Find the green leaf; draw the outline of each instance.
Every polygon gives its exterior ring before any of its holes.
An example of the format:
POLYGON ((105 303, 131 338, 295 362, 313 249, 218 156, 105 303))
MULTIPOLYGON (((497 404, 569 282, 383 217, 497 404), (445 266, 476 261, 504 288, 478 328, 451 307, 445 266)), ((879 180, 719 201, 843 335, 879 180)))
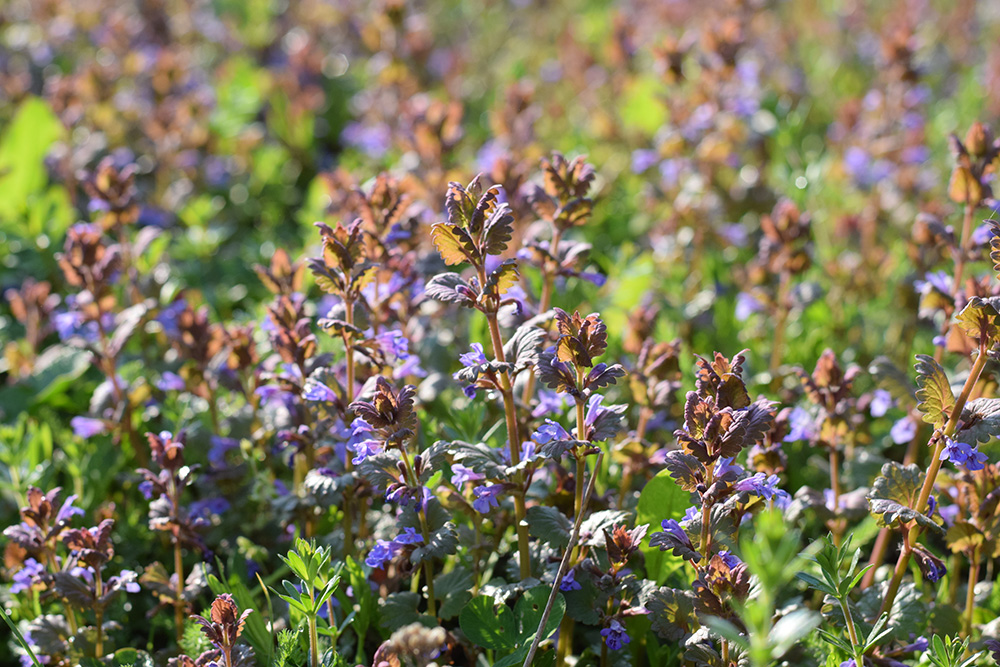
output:
POLYGON ((555 507, 539 505, 535 505, 527 509, 526 518, 528 523, 530 535, 557 549, 564 549, 568 544, 572 528, 571 521, 555 507))
POLYGON ((952 439, 974 446, 980 442, 985 443, 994 437, 1000 435, 1000 398, 979 398, 968 402, 961 413, 961 426, 952 439))
POLYGON ((454 523, 447 522, 431 534, 429 542, 418 547, 411 553, 410 560, 412 564, 417 565, 428 559, 442 559, 457 552, 458 543, 458 535, 454 523))
MULTIPOLYGON (((659 527, 664 520, 672 519, 681 520, 691 502, 689 493, 683 490, 671 476, 669 470, 662 470, 646 484, 641 492, 637 507, 636 525, 647 524, 659 527)), ((644 542, 641 549, 645 557, 647 576, 658 584, 664 583, 671 575, 684 567, 684 559, 667 551, 663 551, 644 542)))
POLYGON ((917 362, 915 365, 918 387, 917 393, 918 409, 922 414, 924 421, 939 427, 943 427, 955 405, 955 399, 948 378, 940 364, 931 357, 926 355, 916 355, 917 362))
POLYGON ((0 144, 0 192, 4 193, 0 200, 0 219, 15 219, 26 213, 31 197, 41 193, 47 182, 47 173, 44 161, 53 143, 65 136, 66 130, 47 103, 37 97, 27 97, 18 108, 12 120, 4 129, 0 144))
POLYGON ((945 538, 948 545, 953 553, 957 553, 969 550, 981 544, 985 541, 986 537, 979 528, 968 522, 963 520, 958 520, 947 531, 945 538))
POLYGON ((801 572, 796 574, 796 577, 805 583, 811 588, 815 589, 830 595, 836 597, 837 591, 827 583, 808 573, 801 572))
POLYGON ((517 640, 517 633, 514 615, 504 603, 495 607, 493 598, 481 595, 474 598, 462 611, 459 616, 460 626, 462 630, 473 643, 484 648, 510 650, 514 648, 517 640))
MULTIPOLYGON (((274 650, 273 637, 268 627, 268 621, 263 614, 254 612, 247 617, 243 636, 252 647, 259 665, 270 665, 274 650)), ((260 609, 255 600, 254 596, 240 578, 234 574, 229 577, 225 584, 214 575, 209 575, 207 579, 211 590, 216 595, 227 593, 231 594, 241 610, 252 609, 260 609)))
POLYGON ((978 341, 982 340, 989 341, 995 340, 998 333, 997 320, 1000 315, 993 304, 977 296, 973 296, 956 318, 956 324, 971 338, 978 341))
POLYGON ((441 602, 438 613, 442 620, 449 620, 459 614, 462 609, 472 598, 471 590, 473 583, 473 578, 469 570, 463 567, 458 567, 450 572, 439 576, 434 580, 435 593, 441 602))
POLYGON ((696 599, 693 592, 685 589, 662 588, 650 595, 649 599, 646 604, 652 629, 662 639, 672 642, 679 641, 699 626, 695 608, 696 599))
MULTIPOLYGON (((531 588, 525 592, 515 605, 514 613, 519 629, 518 641, 522 644, 533 639, 536 633, 552 588, 544 585, 531 588)), ((557 593, 551 612, 545 626, 542 631, 542 640, 547 639, 558 628, 566 609, 566 602, 561 593, 557 593)))
POLYGON ((916 464, 905 465, 894 462, 883 464, 881 476, 876 479, 868 496, 870 509, 881 526, 899 525, 914 521, 923 526, 940 533, 944 531, 942 527, 925 514, 916 511, 911 507, 917 503, 925 474, 916 464))

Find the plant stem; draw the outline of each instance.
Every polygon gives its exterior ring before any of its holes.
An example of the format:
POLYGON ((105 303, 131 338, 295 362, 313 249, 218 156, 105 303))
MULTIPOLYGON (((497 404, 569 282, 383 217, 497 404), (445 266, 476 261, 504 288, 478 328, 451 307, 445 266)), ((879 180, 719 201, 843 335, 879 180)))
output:
MULTIPOLYGON (((538 648, 543 638, 541 634, 547 624, 550 615, 563 578, 568 570, 571 552, 579 538, 580 529, 582 524, 583 513, 579 513, 574 523, 574 527, 556 575, 547 603, 540 620, 534 639, 522 667, 530 667, 538 648)), ((585 494, 585 504, 589 499, 592 493, 597 475, 596 470, 600 469, 604 455, 602 451, 598 456, 595 466, 595 474, 590 477, 585 494)))
MULTIPOLYGON (((956 298, 964 276, 964 271, 972 227, 972 219, 976 207, 971 203, 967 203, 964 208, 962 233, 957 257, 955 261, 955 273, 952 285, 951 296, 956 298)), ((947 317, 942 327, 941 337, 947 337, 951 326, 951 318, 947 317)), ((944 345, 936 345, 935 349, 934 360, 940 362, 944 352, 944 345)))
POLYGON ((833 526, 831 531, 834 545, 839 547, 842 540, 843 523, 837 517, 840 510, 840 497, 841 493, 840 488, 839 453, 836 448, 836 443, 830 448, 829 458, 831 485, 834 502, 834 518, 832 521, 833 526))
POLYGON ((174 542, 174 563, 177 580, 175 588, 175 629, 177 641, 180 642, 183 636, 184 622, 184 607, 183 600, 184 584, 182 552, 179 537, 175 537, 174 542))
MULTIPOLYGON (((518 539, 520 576, 525 579, 531 576, 530 550, 528 528, 525 520, 526 514, 524 481, 523 474, 519 472, 515 475, 515 487, 514 495, 516 530, 518 539)), ((510 377, 506 371, 499 374, 499 378, 504 406, 511 466, 517 466, 520 462, 520 441, 513 390, 510 377)), ((495 312, 486 313, 494 356, 501 364, 506 361, 498 320, 495 312)))
POLYGON ((850 609, 845 597, 839 600, 839 601, 845 620, 854 655, 855 663, 857 667, 863 667, 864 663, 864 656, 863 647, 860 643, 850 609))
POLYGON ((975 585, 978 580, 981 558, 980 547, 977 545, 973 550, 971 558, 963 626, 960 636, 963 639, 970 637, 972 633, 973 625, 973 616, 975 604, 975 585))
MULTIPOLYGON (((871 566, 865 574, 860 584, 862 590, 866 589, 873 583, 878 569, 884 562, 891 534, 889 527, 883 527, 879 532, 869 562, 871 566)), ((918 426, 914 435, 907 447, 906 453, 904 457, 904 465, 918 463, 918 446, 922 423, 917 415, 911 413, 910 417, 918 420, 918 426)))
MULTIPOLYGON (((543 271, 543 283, 538 310, 539 314, 547 312, 551 306, 552 292, 553 293, 555 273, 549 270, 548 262, 546 261, 543 271)), ((522 404, 529 405, 534 395, 536 379, 534 374, 530 374, 524 386, 522 394, 522 404)), ((554 227, 553 234, 549 249, 549 253, 556 259, 559 244, 562 232, 558 227, 554 227)))
POLYGON ((307 621, 308 625, 310 648, 310 663, 311 667, 319 667, 318 635, 316 615, 310 614, 307 621))
POLYGON ((103 596, 103 583, 101 570, 99 566, 94 568, 96 573, 95 576, 95 596, 97 600, 97 604, 95 608, 96 629, 95 650, 95 657, 100 658, 103 656, 103 607, 100 601, 103 596))
POLYGON ((786 271, 782 271, 776 297, 777 313, 769 369, 772 379, 775 377, 782 363, 783 343, 788 315, 788 294, 790 282, 790 274, 786 271))
MULTIPOLYGON (((429 558, 422 562, 425 578, 427 582, 428 602, 428 611, 430 615, 436 618, 436 603, 434 590, 433 573, 433 565, 429 558)), ((414 487, 418 486, 418 480, 413 470, 405 446, 400 445, 400 450, 408 484, 414 487)), ((430 544, 430 533, 429 526, 424 508, 419 508, 418 515, 425 546, 430 544)))
MULTIPOLYGON (((944 430, 935 447, 915 509, 919 514, 925 511, 937 475, 942 464, 941 455, 947 443, 947 439, 954 435, 962 412, 981 374, 987 360, 987 349, 985 343, 981 343, 978 355, 968 376, 961 392, 956 401, 944 430)), ((880 610, 879 615, 890 610, 908 565, 913 546, 922 532, 919 524, 914 523, 909 529, 897 562, 887 593, 880 610)))
MULTIPOLYGON (((354 552, 353 509, 353 500, 350 486, 345 491, 343 498, 343 522, 345 554, 353 556, 354 552)), ((354 401, 355 387, 355 371, 353 342, 348 331, 344 332, 346 375, 346 384, 345 388, 346 400, 346 406, 354 401)), ((353 301, 345 299, 345 320, 352 328, 354 325, 354 305, 353 301)), ((345 471, 351 473, 353 465, 352 459, 349 453, 345 457, 345 471)))
MULTIPOLYGON (((703 558, 707 568, 711 553, 711 538, 710 523, 711 503, 702 502, 702 506, 701 549, 703 558)), ((705 487, 710 488, 714 480, 714 465, 706 467, 706 476, 705 487)))

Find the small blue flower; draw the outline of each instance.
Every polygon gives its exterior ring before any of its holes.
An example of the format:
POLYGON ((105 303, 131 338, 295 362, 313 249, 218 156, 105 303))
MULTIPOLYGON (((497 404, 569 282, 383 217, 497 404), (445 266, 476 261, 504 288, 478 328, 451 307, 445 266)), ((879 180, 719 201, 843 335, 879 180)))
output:
POLYGON ((116 586, 122 588, 128 593, 134 594, 140 592, 140 586, 137 580, 138 576, 137 573, 131 570, 123 570, 116 576, 110 578, 109 582, 112 586, 116 586))
POLYGON ((180 334, 180 330, 177 321, 179 317, 187 308, 187 303, 185 299, 178 299, 168 306, 162 308, 155 319, 160 323, 166 335, 171 338, 177 338, 180 334))
POLYGON ((466 483, 482 480, 485 476, 461 464, 457 463, 451 466, 452 472, 451 482, 457 488, 461 489, 466 483))
POLYGON ((368 439, 357 443, 350 443, 346 446, 357 455, 352 460, 353 465, 358 465, 365 461, 367 458, 383 451, 384 444, 381 440, 368 439))
POLYGON ((740 565, 742 562, 739 558, 727 550, 723 550, 718 554, 726 565, 728 568, 733 569, 740 565))
POLYGON ((739 491, 751 493, 770 501, 780 491, 777 487, 779 480, 778 475, 765 476, 764 473, 758 472, 751 476, 737 482, 734 488, 739 491))
POLYGON ((393 543, 397 545, 409 545, 423 543, 424 539, 422 535, 418 534, 414 527, 406 527, 403 532, 394 539, 393 543))
POLYGON ((75 435, 84 439, 89 438, 107 431, 107 425, 103 420, 86 417, 78 416, 71 419, 70 423, 75 435))
POLYGON ((564 576, 560 584, 560 591, 567 592, 582 589, 582 585, 575 580, 575 569, 569 569, 564 576))
POLYGON ((684 524, 693 521, 701 516, 701 506, 696 505, 688 508, 685 513, 684 517, 681 519, 680 524, 684 524))
POLYGON ((17 594, 26 590, 30 590, 36 578, 40 576, 44 571, 44 567, 34 558, 29 558, 24 561, 23 566, 20 570, 13 575, 13 582, 10 589, 11 594, 17 594))
POLYGON ((323 383, 318 381, 312 380, 307 385, 301 396, 306 400, 320 402, 333 402, 337 400, 336 394, 330 387, 323 383))
POLYGON ((166 392, 171 391, 182 391, 186 388, 186 384, 183 378, 177 374, 170 371, 165 371, 157 383, 157 387, 162 391, 166 392))
POLYGON ((751 294, 746 292, 741 292, 737 295, 735 307, 735 316, 738 321, 742 322, 747 320, 752 314, 764 312, 766 309, 765 305, 757 298, 751 294))
POLYGON ((690 544, 690 540, 687 535, 683 527, 674 519, 668 519, 661 522, 661 526, 664 532, 668 533, 681 542, 686 544, 690 544))
POLYGON ((494 484, 494 485, 474 487, 473 491, 475 498, 473 502, 473 508, 481 514, 488 514, 492 508, 499 509, 499 502, 498 497, 504 490, 502 485, 494 484))
POLYGON ((471 343, 471 351, 460 355, 459 360, 465 368, 469 368, 479 366, 488 363, 483 347, 480 343, 471 343))
POLYGON ((716 461, 714 473, 716 478, 732 473, 737 476, 743 474, 745 471, 741 465, 733 463, 733 457, 722 457, 716 461))
POLYGON ((398 549, 392 542, 384 540, 378 540, 366 558, 365 563, 370 567, 377 569, 384 569, 385 565, 394 558, 398 549))
POLYGON ((787 420, 790 428, 789 432, 783 439, 784 442, 793 442, 803 440, 811 440, 814 436, 816 432, 814 419, 806 410, 797 406, 789 414, 787 420))
POLYGON ((81 516, 85 514, 83 510, 74 506, 74 502, 78 499, 78 495, 72 494, 65 499, 56 516, 56 523, 61 523, 70 521, 73 516, 81 516))
POLYGON ((570 403, 567 395, 557 393, 543 389, 538 392, 538 404, 532 412, 532 416, 536 418, 548 415, 555 416, 559 416, 563 414, 570 403))
POLYGON ((946 438, 946 445, 940 456, 941 461, 949 460, 958 465, 964 466, 967 470, 972 471, 982 470, 988 460, 987 456, 978 450, 978 446, 973 447, 965 443, 946 438))
POLYGON ((601 630, 601 636, 605 638, 605 643, 610 650, 620 650, 631 641, 624 627, 615 618, 610 621, 609 627, 601 630))
POLYGON ((538 444, 546 444, 550 442, 562 440, 570 440, 574 439, 566 429, 558 423, 548 419, 546 419, 544 423, 532 434, 531 439, 538 444))
POLYGON ((870 412, 872 416, 878 418, 884 416, 892 406, 893 402, 892 396, 887 390, 881 389, 876 389, 873 393, 870 405, 870 412))
POLYGON ((916 421, 908 416, 906 416, 897 421, 890 430, 890 437, 895 444, 906 444, 912 441, 917 433, 918 425, 916 421))

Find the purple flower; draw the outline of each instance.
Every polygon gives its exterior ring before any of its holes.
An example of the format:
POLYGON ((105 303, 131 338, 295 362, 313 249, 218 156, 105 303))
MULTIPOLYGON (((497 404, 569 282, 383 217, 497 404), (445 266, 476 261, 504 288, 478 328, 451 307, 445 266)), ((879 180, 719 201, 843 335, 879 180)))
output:
POLYGON ((701 515, 701 506, 697 505, 689 507, 686 511, 685 514, 678 525, 688 523, 700 517, 701 515))
POLYGON ((122 570, 119 575, 109 578, 109 584, 113 587, 122 588, 128 593, 134 594, 140 592, 140 586, 137 581, 138 577, 137 573, 131 570, 122 570))
MULTIPOLYGON (((607 409, 602 407, 601 404, 604 398, 602 395, 596 394, 592 394, 588 400, 588 404, 586 413, 585 422, 587 426, 593 426, 599 417, 607 411, 607 409)), ((579 438, 581 434, 577 434, 579 438)))
POLYGON ((70 424, 76 436, 83 438, 89 438, 107 431, 107 426, 103 420, 86 417, 78 416, 71 419, 70 424))
POLYGON ((722 457, 716 461, 714 473, 715 477, 722 477, 731 473, 738 476, 744 473, 745 471, 741 465, 733 463, 733 457, 722 457))
POLYGON ((993 229, 991 224, 987 223, 979 226, 972 234, 971 239, 974 244, 979 245, 985 245, 989 243, 993 237, 993 229))
POLYGON ((788 415, 789 432, 783 439, 784 442, 791 442, 803 440, 811 440, 815 434, 815 425, 813 417, 803 408, 796 406, 788 415))
POLYGON ((929 646, 929 642, 926 638, 921 636, 916 638, 912 643, 899 649, 900 653, 918 652, 922 652, 927 650, 929 646))
POLYGON ((918 425, 916 421, 908 416, 902 418, 895 423, 890 431, 890 436, 893 442, 897 444, 906 444, 912 441, 917 433, 918 425))
POLYGON ((58 512, 56 518, 56 523, 68 522, 74 516, 81 516, 85 514, 83 510, 74 506, 74 502, 78 499, 78 495, 72 494, 65 499, 58 512))
POLYGON ((417 533, 414 527, 406 527, 403 532, 394 539, 393 543, 397 545, 411 545, 425 542, 423 536, 417 533))
POLYGON ((747 320, 753 313, 760 313, 765 311, 765 306, 761 301, 751 294, 746 292, 741 292, 736 296, 735 312, 735 316, 737 320, 742 322, 747 320))
POLYGON ((658 162, 660 157, 656 150, 648 149, 637 149, 632 152, 631 159, 631 169, 633 173, 638 174, 643 172, 650 168, 658 162))
POLYGON ((483 347, 480 343, 472 343, 470 347, 471 351, 460 355, 459 360, 465 368, 470 368, 482 365, 488 363, 483 347))
POLYGON ((400 364, 393 370, 393 378, 397 380, 411 376, 420 377, 425 377, 429 374, 420 365, 420 358, 411 354, 404 358, 400 364))
POLYGON ((736 556, 727 550, 723 550, 718 554, 726 565, 728 567, 731 569, 735 568, 743 562, 736 556))
POLYGON ((185 299, 178 299, 168 306, 162 309, 155 319, 163 328, 165 334, 171 338, 177 338, 180 334, 180 330, 177 323, 177 319, 187 309, 187 303, 185 299))
POLYGON ((288 405, 293 395, 289 392, 277 385, 269 384, 258 387, 253 393, 260 398, 261 404, 263 406, 280 403, 284 405, 288 405))
POLYGON ((925 274, 924 280, 916 280, 913 285, 919 294, 926 294, 934 290, 946 295, 950 295, 952 278, 944 271, 938 271, 934 272, 929 272, 925 274))
POLYGON ((452 483, 456 488, 461 488, 465 483, 482 480, 485 476, 459 463, 456 463, 451 466, 452 471, 452 475, 451 479, 452 483))
POLYGON ((577 275, 582 279, 591 283, 598 287, 603 287, 607 281, 607 276, 601 273, 590 271, 580 271, 577 275))
POLYGON ((370 567, 377 569, 384 569, 385 565, 393 559, 398 549, 392 542, 384 540, 378 540, 366 558, 365 563, 370 567))
POLYGON ((582 585, 575 580, 575 569, 571 569, 566 572, 560 584, 560 591, 567 592, 582 589, 582 585))
POLYGON ((24 561, 23 566, 20 570, 13 575, 13 582, 9 591, 13 594, 17 594, 23 591, 29 590, 33 585, 35 578, 39 577, 44 571, 44 567, 34 558, 29 558, 24 561))
POLYGON ((152 500, 153 498, 154 486, 152 482, 148 480, 145 480, 139 483, 138 488, 146 500, 152 500))
POLYGON ((973 447, 965 443, 956 441, 946 437, 946 445, 939 458, 942 461, 951 460, 954 464, 963 466, 970 471, 982 470, 987 462, 988 458, 984 453, 978 451, 978 446, 973 447))
POLYGON ((497 510, 499 507, 498 495, 504 491, 503 485, 496 484, 486 486, 479 486, 474 488, 473 491, 475 498, 473 502, 473 508, 481 514, 488 514, 492 508, 497 510))
POLYGON ((542 417, 546 415, 553 415, 557 416, 563 414, 569 406, 569 397, 565 394, 558 394, 553 391, 542 389, 538 394, 538 404, 531 412, 531 417, 542 417))
POLYGON ((872 416, 878 418, 884 416, 892 405, 893 401, 891 394, 887 391, 883 389, 876 389, 873 393, 870 405, 870 412, 872 416))
POLYGON ((683 527, 674 519, 668 519, 661 522, 661 526, 664 532, 666 532, 671 535, 679 541, 686 544, 690 544, 690 540, 687 535, 683 527))
POLYGON ((372 125, 364 125, 358 122, 351 122, 344 126, 340 136, 341 141, 373 158, 379 158, 387 152, 391 143, 391 133, 389 127, 383 123, 372 125))
POLYGON ((166 371, 162 375, 160 379, 157 383, 157 387, 162 391, 182 391, 186 388, 186 384, 182 377, 177 374, 170 371, 166 371))
POLYGON ((605 642, 608 648, 612 650, 619 650, 630 642, 630 638, 626 632, 625 628, 615 618, 610 621, 609 627, 601 630, 601 636, 605 638, 605 642))
MULTIPOLYGON (((482 345, 474 342, 471 346, 471 351, 460 355, 459 360, 464 368, 474 368, 488 363, 482 345)), ((463 390, 466 395, 470 398, 474 398, 476 394, 476 388, 472 385, 468 385, 463 390)), ((458 372, 452 376, 459 380, 458 372)))
POLYGON ((223 498, 219 497, 213 497, 200 500, 191 503, 189 510, 190 515, 194 518, 208 520, 213 516, 225 513, 231 506, 229 502, 223 498))
POLYGON ((212 436, 210 439, 210 447, 208 451, 208 459, 212 466, 216 468, 221 468, 225 466, 226 462, 226 457, 229 451, 239 448, 240 444, 235 438, 231 438, 219 436, 212 436))
POLYGON ((942 518, 947 526, 953 525, 960 512, 960 506, 953 504, 949 505, 939 506, 937 509, 938 513, 942 518))
POLYGON ((564 440, 574 440, 573 436, 560 424, 551 420, 546 419, 544 423, 532 434, 531 439, 538 444, 544 444, 555 441, 564 440))
POLYGON ((768 500, 772 499, 779 490, 777 486, 779 482, 777 475, 772 475, 768 477, 763 473, 759 472, 751 476, 737 482, 734 488, 739 491, 744 492, 748 492, 768 500))
POLYGON ((372 439, 368 439, 355 443, 348 443, 347 448, 356 453, 358 455, 351 459, 354 465, 359 465, 369 457, 379 453, 383 450, 383 441, 372 439))
POLYGON ((334 402, 337 398, 336 394, 330 387, 323 383, 318 381, 312 380, 307 385, 301 396, 306 400, 320 402, 334 402))

